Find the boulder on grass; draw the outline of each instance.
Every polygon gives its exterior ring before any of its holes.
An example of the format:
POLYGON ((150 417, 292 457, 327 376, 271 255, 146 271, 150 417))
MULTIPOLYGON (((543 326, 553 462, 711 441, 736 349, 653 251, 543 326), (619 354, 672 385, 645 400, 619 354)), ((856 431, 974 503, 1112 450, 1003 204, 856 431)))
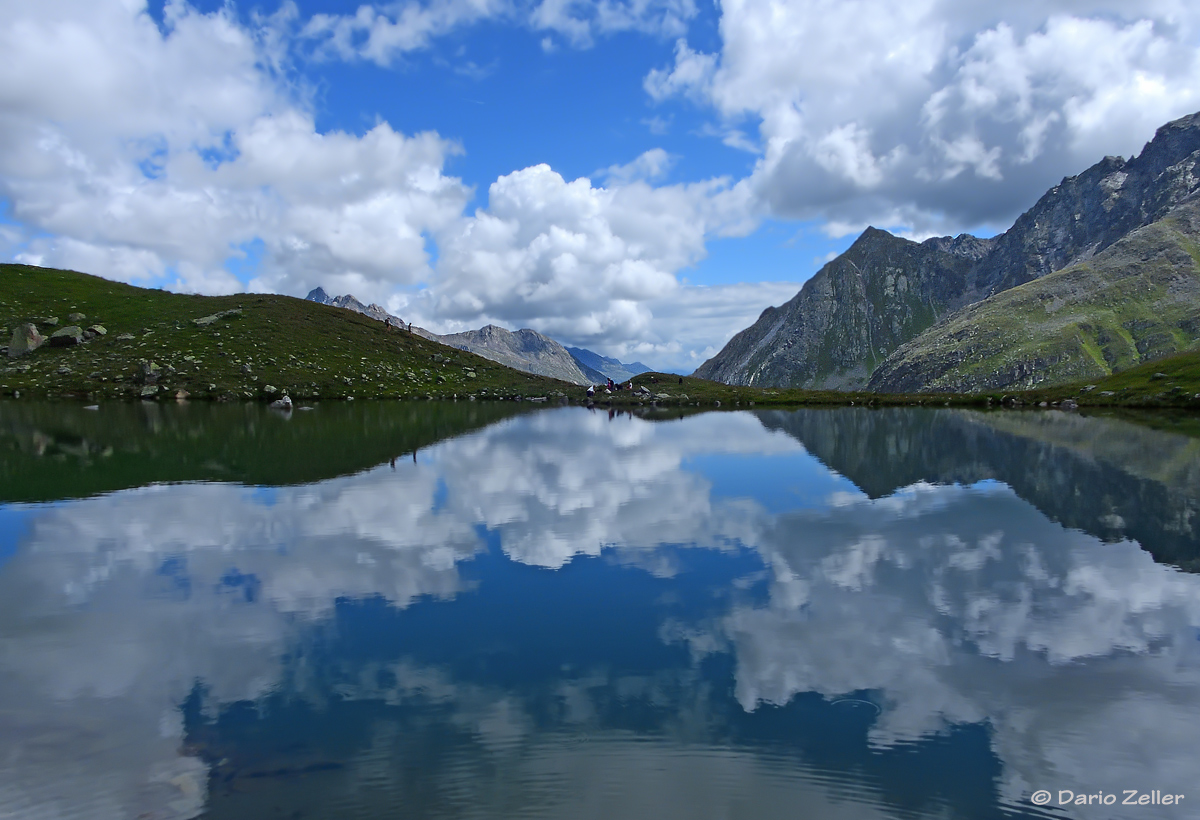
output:
POLYGON ((17 327, 8 346, 8 358, 18 358, 32 352, 42 345, 45 341, 44 337, 38 332, 36 325, 28 322, 17 327))
POLYGON ((139 364, 138 380, 143 384, 150 385, 156 385, 161 375, 161 369, 155 362, 151 361, 142 360, 139 364))
POLYGON ((63 347, 77 345, 83 341, 83 332, 82 328, 76 325, 61 328, 50 336, 49 341, 51 347, 63 347))

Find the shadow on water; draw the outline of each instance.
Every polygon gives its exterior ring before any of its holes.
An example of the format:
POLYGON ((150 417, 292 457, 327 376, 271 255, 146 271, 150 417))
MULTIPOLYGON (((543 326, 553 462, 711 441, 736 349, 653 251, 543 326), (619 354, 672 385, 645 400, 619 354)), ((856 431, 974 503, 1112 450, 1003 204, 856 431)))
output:
POLYGON ((322 402, 310 409, 281 413, 261 404, 171 403, 112 403, 90 411, 75 403, 0 402, 0 502, 32 502, 75 498, 162 482, 214 481, 273 486, 301 484, 352 474, 449 438, 468 433, 523 411, 517 404, 492 402, 322 402))

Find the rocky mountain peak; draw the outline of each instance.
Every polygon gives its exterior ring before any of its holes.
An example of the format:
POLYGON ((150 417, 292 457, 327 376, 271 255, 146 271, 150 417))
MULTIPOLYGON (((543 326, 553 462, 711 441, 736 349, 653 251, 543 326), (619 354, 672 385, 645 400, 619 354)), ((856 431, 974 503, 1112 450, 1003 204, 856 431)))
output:
POLYGON ((351 294, 331 297, 324 291, 322 287, 318 286, 309 292, 305 299, 332 306, 350 310, 380 321, 385 322, 390 320, 392 324, 405 325, 403 320, 391 314, 383 307, 375 303, 368 305, 364 304, 351 294))
POLYGON ((945 253, 951 254, 973 260, 981 259, 990 252, 994 243, 994 239, 983 239, 964 233, 954 237, 935 237, 925 240, 922 245, 933 248, 945 253))
POLYGON ((1112 155, 1052 187, 1003 234, 988 240, 966 234, 914 243, 874 227, 866 228, 846 252, 826 265, 785 306, 765 309, 755 324, 733 337, 723 350, 695 371, 697 376, 735 384, 810 387, 861 387, 879 364, 903 344, 956 310, 1097 256, 1133 232, 1156 222, 1183 204, 1200 196, 1200 116, 1200 112, 1163 125, 1139 155, 1128 160, 1112 155))
POLYGON ((586 384, 590 382, 564 347, 558 342, 530 329, 522 329, 515 332, 490 324, 480 329, 434 337, 442 343, 468 351, 516 369, 580 384, 586 384))
POLYGON ((1200 140, 1200 111, 1170 122, 1157 129, 1154 137, 1143 149, 1140 155, 1134 160, 1160 170, 1177 164, 1194 153, 1200 140))

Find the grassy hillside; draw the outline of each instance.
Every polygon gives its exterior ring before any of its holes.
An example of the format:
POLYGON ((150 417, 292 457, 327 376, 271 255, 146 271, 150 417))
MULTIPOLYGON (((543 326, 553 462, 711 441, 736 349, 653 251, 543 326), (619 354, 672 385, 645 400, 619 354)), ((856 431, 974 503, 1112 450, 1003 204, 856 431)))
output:
POLYGON ((1003 292, 961 310, 897 350, 874 372, 869 387, 885 392, 930 391, 965 392, 1002 389, 1015 390, 1096 379, 1178 352, 1200 349, 1200 204, 1190 203, 1176 209, 1166 218, 1137 230, 1095 258, 1003 292))
MULTIPOLYGON (((172 400, 181 389, 192 399, 267 401, 285 391, 300 402, 322 399, 527 398, 585 400, 582 387, 513 370, 486 359, 402 332, 386 330, 381 323, 350 311, 284 296, 244 294, 225 297, 190 296, 137 288, 78 273, 16 265, 0 265, 0 324, 6 341, 19 323, 56 316, 62 328, 71 312, 87 314, 81 325, 103 324, 108 334, 72 348, 43 347, 22 359, 0 359, 0 396, 30 398, 69 398, 92 402, 138 399, 172 400), (239 308, 241 312, 199 326, 192 320, 239 308), (143 374, 152 362, 159 369, 157 382, 149 385, 143 374)), ((650 395, 626 390, 596 395, 596 403, 623 406, 669 406, 726 407, 863 404, 876 405, 982 405, 1001 402, 1006 394, 996 390, 971 394, 887 394, 737 386, 697 378, 650 372, 635 377, 635 384, 650 389, 650 395)), ((1073 398, 1082 405, 1200 407, 1200 351, 1158 361, 1102 380, 1081 381, 1025 393, 1007 392, 1027 405, 1073 398)), ((55 329, 42 323, 44 334, 55 329)))
MULTIPOLYGON (((485 359, 400 331, 388 331, 382 323, 351 311, 285 296, 244 294, 221 297, 186 295, 137 288, 79 273, 17 265, 0 265, 0 326, 6 343, 19 323, 57 317, 59 329, 68 324, 69 313, 85 313, 81 326, 102 325, 108 334, 75 347, 51 348, 48 344, 19 360, 2 359, 7 368, 0 376, 0 392, 7 396, 72 397, 88 400, 172 396, 182 389, 193 398, 228 399, 268 399, 286 392, 295 399, 334 398, 446 398, 473 395, 505 398, 546 396, 579 389, 565 383, 512 370, 485 359), (208 325, 197 325, 193 320, 240 308, 240 313, 222 317, 208 325), (149 386, 143 374, 152 362, 159 373, 149 386)), ((39 328, 47 337, 55 328, 41 321, 39 328)))
POLYGON ((1101 379, 1051 387, 1013 395, 1020 395, 1027 402, 1075 397, 1081 406, 1106 407, 1187 407, 1200 410, 1200 351, 1192 351, 1145 363, 1101 379))

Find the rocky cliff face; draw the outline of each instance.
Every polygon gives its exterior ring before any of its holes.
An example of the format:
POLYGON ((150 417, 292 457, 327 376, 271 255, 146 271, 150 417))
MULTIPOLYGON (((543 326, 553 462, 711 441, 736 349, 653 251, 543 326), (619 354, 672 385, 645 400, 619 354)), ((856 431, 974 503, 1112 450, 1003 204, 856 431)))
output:
POLYGON ((912 242, 869 227, 846 252, 823 267, 792 300, 780 307, 766 309, 755 324, 735 336, 718 355, 701 366, 693 375, 731 384, 762 386, 848 388, 864 385, 873 369, 898 347, 968 300, 968 276, 974 262, 989 249, 990 241, 967 236, 912 242))
POLYGON ((880 392, 1015 390, 1100 378, 1147 361, 1200 347, 1200 201, 1189 201, 1175 208, 1163 219, 1137 229, 1092 258, 999 293, 963 309, 895 350, 873 373, 867 388, 880 392))
POLYGON ((694 375, 734 384, 811 387, 864 387, 875 368, 899 347, 957 309, 1095 257, 1136 230, 1156 222, 1195 196, 1200 183, 1200 112, 1161 127, 1139 156, 1129 161, 1111 156, 1051 189, 1005 233, 989 241, 967 236, 929 240, 899 253, 902 240, 869 228, 850 250, 818 272, 790 302, 780 308, 769 308, 756 324, 736 336, 716 357, 702 365, 694 375), (908 290, 903 295, 891 292, 888 283, 904 279, 908 290))
POLYGON ((481 356, 516 369, 582 385, 592 381, 583 374, 573 358, 561 344, 530 329, 523 329, 513 332, 494 325, 489 325, 477 330, 431 337, 440 342, 481 356))
POLYGON ((1119 157, 1107 157, 1077 176, 1069 177, 1051 189, 1006 232, 997 238, 993 250, 973 272, 973 284, 979 298, 986 297, 1094 256, 1136 229, 1157 221, 1196 192, 1198 180, 1196 168, 1200 146, 1200 112, 1162 126, 1141 154, 1127 162, 1119 157))

